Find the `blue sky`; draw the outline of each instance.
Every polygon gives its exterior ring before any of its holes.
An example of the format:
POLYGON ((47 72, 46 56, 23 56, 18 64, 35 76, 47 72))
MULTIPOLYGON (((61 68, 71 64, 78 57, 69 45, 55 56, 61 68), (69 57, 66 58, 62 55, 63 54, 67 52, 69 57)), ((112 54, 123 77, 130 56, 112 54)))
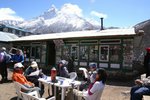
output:
POLYGON ((60 9, 64 6, 62 5, 69 3, 78 6, 78 9, 83 12, 79 12, 82 13, 82 17, 95 19, 95 20, 99 21, 99 17, 104 17, 104 26, 109 27, 109 26, 128 27, 132 26, 140 22, 150 19, 150 12, 149 8, 150 0, 0 0, 0 20, 8 19, 25 20, 29 20, 33 18, 38 16, 49 9, 53 4, 58 9, 60 9))

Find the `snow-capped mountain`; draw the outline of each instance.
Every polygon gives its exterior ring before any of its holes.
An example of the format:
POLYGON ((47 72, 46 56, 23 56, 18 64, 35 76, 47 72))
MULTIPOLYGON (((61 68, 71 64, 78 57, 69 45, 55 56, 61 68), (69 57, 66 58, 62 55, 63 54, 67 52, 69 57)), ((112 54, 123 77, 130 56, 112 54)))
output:
POLYGON ((26 21, 21 21, 23 22, 17 21, 2 21, 3 24, 15 26, 20 27, 26 29, 31 32, 36 34, 37 33, 45 34, 46 33, 66 32, 71 31, 91 30, 100 28, 100 23, 94 20, 85 18, 84 17, 82 14, 82 10, 76 5, 70 4, 65 4, 61 7, 63 8, 57 9, 53 4, 52 7, 50 9, 37 17, 36 17, 33 19, 26 21))
POLYGON ((98 23, 94 24, 94 21, 89 21, 84 18, 71 7, 74 5, 70 4, 65 4, 59 11, 54 5, 46 12, 45 12, 39 16, 29 21, 27 21, 23 23, 18 25, 18 26, 26 29, 34 33, 43 33, 41 34, 48 33, 63 32, 72 31, 89 30, 97 29, 101 26, 97 24, 98 23))
POLYGON ((0 20, 0 24, 11 25, 12 26, 16 26, 23 23, 23 21, 10 20, 2 20, 1 22, 0 20))

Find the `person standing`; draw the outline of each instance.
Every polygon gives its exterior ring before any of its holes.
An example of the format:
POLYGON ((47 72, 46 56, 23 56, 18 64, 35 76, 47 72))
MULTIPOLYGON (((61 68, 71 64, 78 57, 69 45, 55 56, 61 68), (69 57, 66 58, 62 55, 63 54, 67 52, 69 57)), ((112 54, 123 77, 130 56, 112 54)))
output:
POLYGON ((146 74, 146 77, 150 76, 150 48, 146 48, 147 53, 146 54, 144 58, 144 66, 146 74))
POLYGON ((7 81, 8 79, 7 78, 8 74, 7 69, 6 62, 8 62, 8 57, 6 52, 6 48, 4 47, 1 48, 0 57, 0 72, 2 76, 2 80, 1 81, 2 83, 7 81))
POLYGON ((24 62, 24 57, 22 51, 23 50, 18 49, 17 50, 16 54, 12 56, 12 59, 14 63, 18 63, 19 62, 23 64, 24 62))
POLYGON ((75 70, 75 66, 74 59, 73 55, 71 58, 69 55, 68 60, 68 66, 67 64, 69 73, 72 72, 76 71, 75 70))

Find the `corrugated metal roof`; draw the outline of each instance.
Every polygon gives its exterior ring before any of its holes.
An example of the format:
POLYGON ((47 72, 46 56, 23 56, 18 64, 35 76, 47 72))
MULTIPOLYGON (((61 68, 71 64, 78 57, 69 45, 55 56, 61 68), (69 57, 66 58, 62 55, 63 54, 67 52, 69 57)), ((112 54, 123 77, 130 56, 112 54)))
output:
POLYGON ((5 32, 0 32, 0 41, 5 42, 13 41, 15 39, 20 38, 14 34, 5 32))
POLYGON ((104 30, 98 31, 100 30, 83 31, 69 32, 59 33, 47 34, 37 35, 33 35, 21 37, 17 39, 13 40, 16 41, 25 41, 40 40, 48 40, 59 39, 74 38, 79 38, 94 37, 98 37, 113 36, 125 36, 136 35, 135 30, 134 32, 134 28, 130 29, 110 29, 104 30))

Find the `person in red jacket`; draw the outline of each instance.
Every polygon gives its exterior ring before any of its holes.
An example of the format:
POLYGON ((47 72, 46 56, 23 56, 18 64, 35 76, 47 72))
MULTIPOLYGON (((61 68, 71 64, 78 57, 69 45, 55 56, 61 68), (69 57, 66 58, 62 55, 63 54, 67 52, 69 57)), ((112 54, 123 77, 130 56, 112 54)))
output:
MULTIPOLYGON (((43 93, 42 95, 41 90, 39 87, 35 87, 35 85, 26 79, 26 78, 23 74, 23 69, 24 65, 23 67, 22 63, 16 63, 14 66, 14 71, 12 76, 12 80, 18 82, 23 85, 27 87, 28 88, 32 88, 32 90, 35 90, 39 91, 39 92, 42 97, 43 93), (35 89, 33 89, 33 88, 34 88, 35 89)), ((30 91, 21 90, 24 92, 28 92, 30 91)))

